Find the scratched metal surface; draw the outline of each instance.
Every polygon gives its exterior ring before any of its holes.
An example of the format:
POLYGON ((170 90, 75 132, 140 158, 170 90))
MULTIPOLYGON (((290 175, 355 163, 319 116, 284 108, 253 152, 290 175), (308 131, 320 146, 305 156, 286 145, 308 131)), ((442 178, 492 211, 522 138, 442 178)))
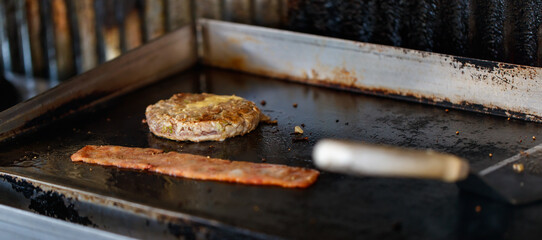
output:
MULTIPOLYGON (((455 185, 433 181, 405 179, 358 178, 324 172, 313 186, 306 189, 287 189, 185 179, 144 172, 70 162, 69 155, 87 144, 107 144, 142 147, 152 147, 242 161, 260 162, 263 157, 267 162, 314 168, 310 155, 315 142, 322 138, 343 138, 415 148, 430 148, 459 155, 469 160, 476 171, 536 145, 540 140, 533 141, 532 136, 542 135, 542 125, 535 123, 454 110, 447 112, 443 108, 323 88, 212 68, 201 68, 179 74, 85 112, 67 118, 36 132, 17 137, 0 145, 0 171, 154 207, 187 214, 272 236, 300 239, 348 239, 352 238, 387 239, 462 239, 486 237, 532 237, 542 233, 538 226, 542 221, 542 204, 514 207, 462 192, 455 185), (277 126, 262 125, 249 134, 219 142, 188 143, 171 141, 154 137, 143 122, 145 106, 178 92, 198 92, 203 91, 222 94, 235 94, 256 102, 267 115, 279 121, 277 126), (303 124, 308 141, 292 141, 293 127, 303 124), (481 212, 474 211, 479 204, 481 212)), ((89 220, 95 220, 89 212, 89 220)))
POLYGON ((542 96, 542 69, 538 68, 427 52, 409 49, 318 36, 205 19, 200 19, 198 23, 201 35, 202 60, 207 65, 253 73, 260 75, 290 79, 296 81, 318 85, 329 86, 383 96, 496 115, 539 122, 542 122, 542 106, 538 101, 542 96))

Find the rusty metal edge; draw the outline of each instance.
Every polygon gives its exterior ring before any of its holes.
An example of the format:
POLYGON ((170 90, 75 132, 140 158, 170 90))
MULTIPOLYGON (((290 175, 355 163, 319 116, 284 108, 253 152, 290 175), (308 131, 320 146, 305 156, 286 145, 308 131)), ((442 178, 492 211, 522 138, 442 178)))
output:
POLYGON ((197 54, 195 48, 195 35, 191 27, 185 27, 159 38, 120 57, 104 64, 79 76, 74 77, 69 81, 58 86, 25 102, 16 105, 0 113, 0 142, 13 137, 21 133, 36 129, 53 121, 133 90, 161 79, 174 73, 188 69, 197 63, 197 54))
POLYGON ((542 99, 542 69, 533 67, 482 60, 354 41, 333 38, 206 19, 200 19, 198 23, 198 35, 202 36, 201 50, 203 64, 298 82, 352 91, 404 100, 537 122, 542 122, 542 106, 536 99, 542 99))
MULTIPOLYGON (((251 231, 251 230, 234 226, 215 220, 199 217, 192 215, 153 207, 124 200, 118 198, 110 197, 81 190, 46 182, 12 173, 2 170, 0 173, 0 179, 10 182, 29 184, 40 191, 47 192, 52 192, 60 194, 69 202, 83 202, 104 207, 118 209, 139 216, 160 222, 170 224, 194 223, 207 228, 220 229, 235 233, 241 236, 257 239, 279 239, 278 237, 268 235, 263 233, 251 231)), ((92 226, 97 227, 94 223, 90 222, 92 226)))

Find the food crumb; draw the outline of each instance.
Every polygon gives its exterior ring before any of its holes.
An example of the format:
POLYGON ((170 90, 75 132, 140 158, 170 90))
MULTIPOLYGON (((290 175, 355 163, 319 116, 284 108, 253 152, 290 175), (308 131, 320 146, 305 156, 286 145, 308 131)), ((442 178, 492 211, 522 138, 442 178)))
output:
POLYGON ((493 155, 492 153, 489 153, 489 154, 490 159, 493 155))
POLYGON ((481 206, 479 205, 478 204, 475 208, 475 212, 477 212, 477 213, 481 212, 481 206))
POLYGON ((298 106, 297 102, 296 104, 295 102, 293 105, 294 108, 297 108, 298 106))
POLYGON ((445 112, 448 113, 449 111, 449 109, 445 109, 445 112))
POLYGON ((259 103, 263 106, 267 105, 266 104, 266 101, 264 100, 263 100, 259 103))
POLYGON ((455 131, 457 132, 454 134, 459 135, 459 131, 455 131))
POLYGON ((207 158, 210 158, 210 156, 207 156, 207 158))
POLYGON ((524 171, 524 165, 521 163, 514 163, 513 166, 513 170, 517 172, 518 173, 520 173, 524 171))
POLYGON ((302 123, 301 126, 302 127, 304 128, 305 126, 306 125, 302 123))
POLYGON ((508 117, 507 120, 510 121, 510 117, 508 117))
POLYGON ((277 125, 278 121, 276 120, 270 120, 272 119, 268 116, 264 114, 261 114, 260 121, 262 123, 269 125, 277 125))
POLYGON ((533 138, 531 139, 536 140, 536 137, 534 136, 531 137, 533 138))
POLYGON ((308 141, 308 137, 303 137, 301 138, 295 138, 291 140, 294 142, 308 141))
POLYGON ((268 125, 276 125, 278 124, 278 120, 266 120, 262 121, 262 122, 268 125))
POLYGON ((92 134, 92 132, 90 131, 88 131, 87 134, 92 134))
POLYGON ((294 128, 294 132, 297 134, 303 134, 304 133, 303 129, 299 126, 295 126, 294 128))
POLYGON ((266 162, 267 160, 265 158, 261 158, 261 162, 266 162))
POLYGON ((147 122, 145 118, 141 120, 141 123, 146 124, 147 122))

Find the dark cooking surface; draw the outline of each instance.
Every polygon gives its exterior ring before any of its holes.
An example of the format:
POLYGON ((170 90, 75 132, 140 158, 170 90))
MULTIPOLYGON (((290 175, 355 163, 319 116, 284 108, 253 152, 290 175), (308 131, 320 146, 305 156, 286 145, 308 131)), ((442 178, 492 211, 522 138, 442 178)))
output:
POLYGON ((70 162, 69 155, 87 144, 107 144, 143 147, 151 147, 235 160, 260 162, 263 157, 267 162, 312 168, 311 150, 317 140, 323 138, 344 138, 416 148, 431 148, 440 151, 453 153, 469 159, 474 168, 478 170, 538 144, 540 140, 532 141, 533 135, 542 137, 542 125, 453 110, 447 113, 441 108, 280 81, 246 74, 215 69, 199 69, 180 74, 115 100, 106 105, 62 121, 43 130, 0 145, 0 170, 104 195, 215 220, 231 225, 282 237, 310 239, 364 238, 391 239, 445 239, 489 237, 521 237, 536 236, 542 232, 538 226, 542 223, 542 203, 519 207, 509 206, 459 191, 456 185, 432 181, 400 179, 358 178, 323 172, 314 186, 304 189, 286 189, 275 187, 263 187, 176 178, 157 174, 70 162), (223 94, 235 94, 256 102, 267 115, 279 121, 277 126, 262 125, 247 135, 220 142, 191 143, 175 142, 154 137, 143 122, 145 106, 178 92, 197 92, 202 91, 223 94), (303 124, 308 141, 292 141, 293 126, 303 124), (481 205, 481 212, 475 212, 476 205, 481 205), (259 103, 266 100, 265 107, 259 103))
POLYGON ((21 97, 19 93, 15 87, 9 82, 2 77, 0 77, 0 112, 18 103, 19 102, 21 97))

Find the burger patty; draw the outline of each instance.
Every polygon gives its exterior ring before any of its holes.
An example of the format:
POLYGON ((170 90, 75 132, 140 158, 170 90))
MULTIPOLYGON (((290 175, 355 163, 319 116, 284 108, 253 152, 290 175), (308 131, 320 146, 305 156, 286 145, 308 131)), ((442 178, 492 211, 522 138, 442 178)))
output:
POLYGON ((181 141, 222 141, 227 138, 248 133, 257 127, 261 117, 261 112, 258 108, 255 103, 236 96, 227 96, 204 93, 200 94, 184 93, 179 93, 166 100, 161 100, 154 104, 150 105, 146 108, 146 120, 150 130, 155 135, 169 139, 181 141))

